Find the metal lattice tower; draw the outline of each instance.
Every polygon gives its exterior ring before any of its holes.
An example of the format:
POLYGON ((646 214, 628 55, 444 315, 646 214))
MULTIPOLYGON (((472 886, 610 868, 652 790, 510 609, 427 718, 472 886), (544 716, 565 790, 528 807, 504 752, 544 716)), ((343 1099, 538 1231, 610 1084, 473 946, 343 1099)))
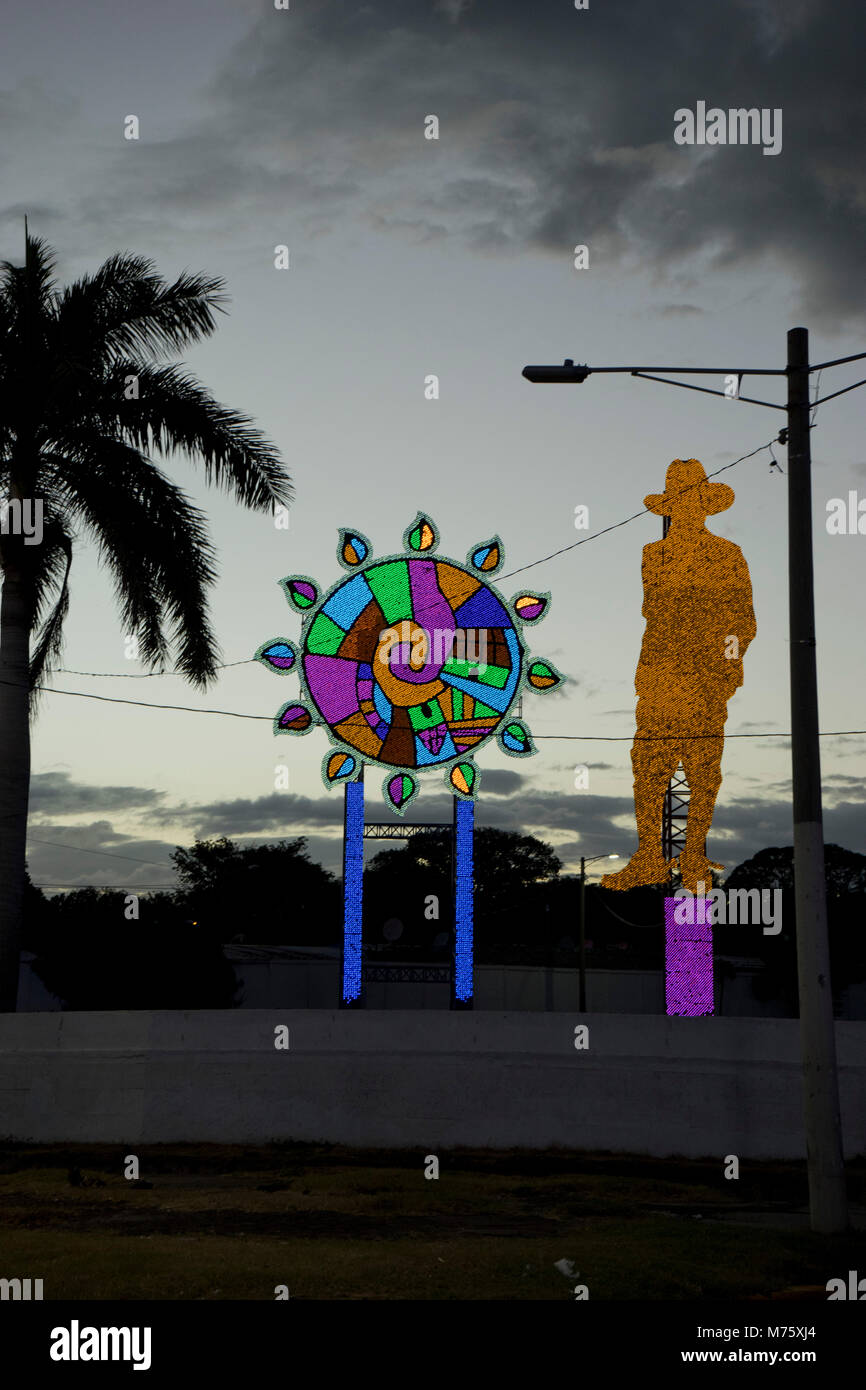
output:
POLYGON ((661 839, 663 856, 668 860, 678 857, 685 845, 689 791, 682 766, 679 765, 666 790, 663 806, 661 839))

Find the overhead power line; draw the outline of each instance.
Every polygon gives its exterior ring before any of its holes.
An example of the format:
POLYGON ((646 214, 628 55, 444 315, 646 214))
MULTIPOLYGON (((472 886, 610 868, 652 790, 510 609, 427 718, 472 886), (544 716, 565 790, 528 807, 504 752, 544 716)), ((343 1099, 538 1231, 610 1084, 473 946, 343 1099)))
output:
MULTIPOLYGON (((105 697, 86 692, 60 690, 52 687, 36 686, 35 689, 48 694, 83 698, 101 702, 156 709, 235 718, 273 723, 271 715, 260 715, 234 711, 129 700, 118 697, 105 697)), ((549 734, 545 735, 533 735, 534 740, 597 741, 634 741, 635 735, 609 736, 574 734, 549 734)), ((790 738, 790 731, 758 731, 750 733, 726 734, 725 739, 765 738, 769 737, 790 738)), ((861 730, 822 731, 821 737, 834 737, 866 735, 866 729, 861 730)), ((721 737, 717 731, 704 734, 691 734, 689 738, 696 739, 721 737)), ((665 738, 669 735, 647 736, 647 742, 665 738)), ((0 680, 0 684, 13 685, 17 683, 0 680)))
MULTIPOLYGON (((273 723, 272 716, 218 709, 123 699, 125 698, 101 696, 90 692, 62 690, 58 688, 40 685, 33 688, 47 694, 89 699, 101 702, 188 713, 210 715, 273 723)), ((507 573, 502 578, 511 578, 611 532, 649 513, 649 509, 644 508, 634 514, 545 556, 507 573)), ((634 735, 610 736, 573 734, 534 735, 535 740, 634 742, 634 735)), ((129 678, 144 679, 167 675, 178 675, 177 671, 135 673, 87 672, 58 667, 62 673, 99 678, 129 678)), ((707 474, 707 478, 711 478, 769 449, 772 457, 772 443, 780 441, 774 439, 707 474)), ((727 734, 725 739, 766 738, 791 738, 790 731, 763 731, 751 733, 727 734)), ((865 735, 866 730, 821 731, 820 737, 844 737, 865 735)), ((222 664, 217 669, 222 670, 254 663, 255 657, 222 664)), ((690 735, 693 739, 719 737, 718 733, 690 735)), ((11 685, 15 682, 0 681, 0 684, 11 685)))
POLYGON ((98 854, 145 864, 156 867, 166 868, 165 863, 117 853, 80 845, 75 845, 63 842, 52 842, 28 835, 28 843, 40 844, 94 854, 98 854))
MULTIPOLYGON (((501 579, 510 578, 611 532, 649 513, 649 509, 643 508, 638 512, 535 561, 502 575, 501 579)), ((141 672, 143 673, 81 671, 68 668, 57 668, 59 673, 98 678, 123 678, 146 679, 181 674, 175 671, 141 672)), ((707 474, 707 478, 714 477, 765 450, 772 452, 772 443, 781 441, 777 437, 773 440, 707 474)), ((256 658, 248 658, 220 665, 215 669, 222 670, 254 663, 256 658)), ((170 706, 162 706, 166 708, 181 708, 170 706)), ((256 716, 237 716, 242 717, 260 717, 256 716)))
MULTIPOLYGON (((624 519, 541 558, 501 576, 501 579, 510 578, 546 562, 627 524, 645 515, 651 514, 648 508, 642 508, 641 510, 624 519)), ((780 442, 777 436, 774 439, 743 456, 707 474, 708 480, 767 449, 772 452, 772 442, 780 442)))

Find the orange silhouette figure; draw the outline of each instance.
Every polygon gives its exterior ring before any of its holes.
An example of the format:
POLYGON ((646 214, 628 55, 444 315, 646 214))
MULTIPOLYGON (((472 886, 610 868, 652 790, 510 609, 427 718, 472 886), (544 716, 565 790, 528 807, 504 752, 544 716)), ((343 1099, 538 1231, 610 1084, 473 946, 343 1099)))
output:
POLYGON ((675 459, 667 469, 665 494, 649 494, 643 501, 648 510, 671 518, 667 537, 644 546, 642 566, 646 626, 635 678, 637 731, 632 750, 635 809, 639 841, 638 849, 623 870, 602 877, 602 886, 619 890, 665 882, 677 866, 685 888, 695 893, 712 888, 711 870, 723 867, 706 859, 706 841, 722 776, 720 771, 728 699, 743 682, 743 656, 756 632, 749 569, 739 546, 706 530, 705 518, 731 507, 735 495, 728 485, 708 482, 700 461, 675 459), (681 760, 690 792, 685 846, 678 860, 665 860, 661 845, 662 812, 666 789, 681 760))

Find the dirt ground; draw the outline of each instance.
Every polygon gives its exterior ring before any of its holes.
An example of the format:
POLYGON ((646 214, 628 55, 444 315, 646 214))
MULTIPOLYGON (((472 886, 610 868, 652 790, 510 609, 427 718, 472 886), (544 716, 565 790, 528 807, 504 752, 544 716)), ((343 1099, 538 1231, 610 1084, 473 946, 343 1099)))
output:
MULTIPOLYGON (((582 1288, 591 1299, 826 1298, 826 1280, 866 1266, 866 1235, 862 1228, 842 1237, 817 1237, 808 1230, 806 1174, 802 1164, 743 1164, 739 1180, 725 1180, 722 1161, 648 1160, 619 1155, 548 1152, 441 1151, 438 1178, 427 1178, 428 1156, 419 1151, 373 1152, 330 1146, 281 1144, 253 1148, 195 1145, 138 1147, 138 1181, 123 1176, 131 1151, 112 1146, 0 1145, 0 1277, 43 1278, 45 1299, 271 1299, 287 1293, 293 1299, 575 1299, 582 1288)), ((855 1222, 866 1226, 866 1162, 850 1165, 849 1192, 855 1222)))

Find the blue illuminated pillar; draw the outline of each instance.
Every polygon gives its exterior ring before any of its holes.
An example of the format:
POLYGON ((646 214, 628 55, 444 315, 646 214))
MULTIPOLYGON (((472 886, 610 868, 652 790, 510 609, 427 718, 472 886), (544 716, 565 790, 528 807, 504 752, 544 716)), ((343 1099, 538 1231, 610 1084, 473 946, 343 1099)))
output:
POLYGON ((363 978, 363 940, 364 790, 362 769, 359 780, 344 784, 344 840, 343 873, 344 924, 341 969, 341 1008, 364 1007, 363 978))
POLYGON ((474 994, 473 941, 473 854, 474 804, 473 800, 454 797, 453 881, 454 885, 454 952, 451 1008, 460 1010, 472 1009, 474 994))

